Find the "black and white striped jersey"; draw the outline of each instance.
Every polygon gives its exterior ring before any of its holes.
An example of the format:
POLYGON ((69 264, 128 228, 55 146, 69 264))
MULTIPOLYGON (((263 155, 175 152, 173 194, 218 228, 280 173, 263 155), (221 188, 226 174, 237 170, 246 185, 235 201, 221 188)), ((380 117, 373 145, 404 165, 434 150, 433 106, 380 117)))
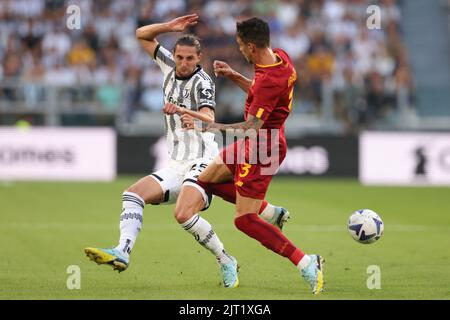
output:
MULTIPOLYGON (((182 107, 197 111, 201 108, 206 107, 213 109, 215 108, 215 85, 207 73, 199 66, 191 76, 182 78, 175 75, 175 64, 172 53, 161 45, 157 45, 153 59, 163 72, 164 76, 163 90, 164 96, 164 103, 169 102, 182 107)), ((170 155, 173 160, 191 160, 206 157, 215 157, 218 153, 218 146, 214 139, 215 135, 209 132, 202 133, 194 130, 183 130, 179 114, 173 115, 165 115, 166 139, 168 148, 170 155)))

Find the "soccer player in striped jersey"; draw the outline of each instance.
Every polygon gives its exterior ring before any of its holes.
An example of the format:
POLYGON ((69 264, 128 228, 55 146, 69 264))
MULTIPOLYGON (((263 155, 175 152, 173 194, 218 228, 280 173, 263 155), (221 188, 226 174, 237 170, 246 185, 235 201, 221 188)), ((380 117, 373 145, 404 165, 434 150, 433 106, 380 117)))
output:
MULTIPOLYGON (((198 242, 214 254, 220 266, 225 287, 236 287, 238 284, 236 259, 228 254, 219 238, 210 225, 198 212, 208 208, 213 197, 195 183, 198 177, 219 152, 214 133, 208 132, 200 132, 193 129, 193 118, 186 114, 180 116, 175 112, 176 106, 202 112, 213 120, 215 104, 215 85, 209 76, 199 65, 201 58, 201 48, 199 40, 194 35, 183 35, 177 41, 172 52, 161 46, 155 38, 161 34, 169 32, 179 32, 197 23, 199 17, 194 14, 177 18, 165 23, 154 24, 142 27, 135 32, 142 46, 160 68, 164 75, 163 83, 165 123, 168 149, 171 157, 169 166, 140 179, 123 193, 123 203, 120 221, 120 237, 118 246, 108 249, 86 247, 85 252, 90 259, 100 264, 108 264, 120 272, 128 268, 130 252, 142 227, 144 205, 149 204, 172 204, 176 202, 175 217, 181 227, 193 235, 198 242)), ((265 203, 260 208, 261 217, 280 228, 289 215, 285 209, 265 203)))

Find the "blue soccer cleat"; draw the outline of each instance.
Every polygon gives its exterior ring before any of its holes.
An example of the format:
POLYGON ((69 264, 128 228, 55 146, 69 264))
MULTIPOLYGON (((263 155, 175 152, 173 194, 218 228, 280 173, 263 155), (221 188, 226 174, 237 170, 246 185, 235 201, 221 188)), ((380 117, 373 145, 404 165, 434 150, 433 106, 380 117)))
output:
POLYGON ((289 218, 290 220, 290 215, 289 211, 282 207, 275 207, 275 212, 272 218, 269 222, 270 223, 275 226, 282 230, 283 228, 284 223, 288 221, 289 218))
POLYGON ((324 286, 323 267, 324 262, 323 258, 319 255, 309 255, 311 260, 309 264, 306 268, 301 270, 301 274, 303 278, 310 286, 313 291, 313 294, 317 295, 324 290, 324 286))
POLYGON ((232 261, 230 263, 226 264, 220 264, 221 268, 221 272, 223 280, 223 284, 225 288, 234 288, 238 287, 239 283, 238 274, 239 267, 237 263, 237 260, 233 257, 231 257, 232 261))
POLYGON ((120 251, 114 248, 105 249, 88 247, 84 250, 86 254, 90 259, 98 264, 105 264, 113 266, 113 270, 118 270, 119 273, 126 270, 129 264, 129 258, 122 255, 120 251))

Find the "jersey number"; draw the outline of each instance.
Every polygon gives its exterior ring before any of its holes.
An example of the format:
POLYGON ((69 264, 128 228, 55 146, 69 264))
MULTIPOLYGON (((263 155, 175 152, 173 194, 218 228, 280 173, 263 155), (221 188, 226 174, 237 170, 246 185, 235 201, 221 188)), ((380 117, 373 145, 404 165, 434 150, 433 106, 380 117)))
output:
POLYGON ((241 167, 242 171, 239 175, 239 177, 243 178, 247 176, 249 173, 249 171, 252 166, 251 164, 245 163, 244 164, 242 168, 241 167))

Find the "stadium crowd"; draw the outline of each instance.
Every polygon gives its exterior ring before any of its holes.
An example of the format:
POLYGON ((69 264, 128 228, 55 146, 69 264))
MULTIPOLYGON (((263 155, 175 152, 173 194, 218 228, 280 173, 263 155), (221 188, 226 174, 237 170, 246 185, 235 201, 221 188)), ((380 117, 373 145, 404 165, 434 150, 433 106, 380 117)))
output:
MULTIPOLYGON (((238 0, 234 1, 218 0, 39 0, 1 0, 0 8, 0 101, 16 101, 22 99, 28 108, 32 109, 45 98, 45 86, 69 88, 59 100, 96 100, 103 109, 113 111, 119 108, 131 122, 137 110, 148 110, 159 112, 162 106, 161 73, 140 47, 135 38, 135 28, 147 24, 166 21, 177 16, 195 12, 201 16, 201 22, 190 31, 201 37, 203 48, 202 66, 212 75, 212 64, 215 59, 227 61, 232 67, 251 77, 252 69, 239 52, 234 36, 236 19, 258 15, 270 23, 273 47, 283 47, 292 58, 299 74, 294 112, 314 115, 341 123, 343 132, 353 132, 369 127, 395 110, 400 96, 412 101, 414 90, 407 50, 402 42, 400 1, 390 0, 369 1, 365 0, 238 0), (66 11, 69 5, 78 5, 81 10, 81 30, 70 30, 66 24, 69 15, 66 11), (366 24, 371 15, 366 9, 376 3, 381 9, 381 29, 370 30, 366 24), (13 90, 4 83, 14 83, 24 90, 13 90)), ((245 94, 228 81, 218 78, 216 82, 219 121, 235 121, 241 118, 245 94)), ((170 50, 178 34, 162 35, 158 40, 170 50)))

